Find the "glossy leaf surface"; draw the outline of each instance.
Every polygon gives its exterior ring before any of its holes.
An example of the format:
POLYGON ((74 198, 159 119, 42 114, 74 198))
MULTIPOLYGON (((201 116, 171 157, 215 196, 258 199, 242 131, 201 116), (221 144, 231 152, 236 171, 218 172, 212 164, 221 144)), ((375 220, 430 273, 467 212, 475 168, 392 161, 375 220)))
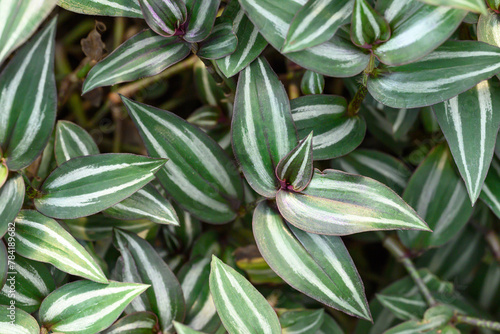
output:
POLYGON ((304 74, 301 81, 301 91, 306 95, 316 94, 320 94, 323 92, 325 85, 325 81, 324 76, 315 72, 307 70, 304 74))
POLYGON ((55 147, 54 149, 56 160, 59 165, 73 158, 83 156, 99 154, 99 149, 89 133, 79 126, 69 121, 58 121, 56 127, 55 147))
POLYGON ((366 0, 355 0, 353 12, 351 20, 351 39, 355 45, 365 48, 370 48, 374 45, 388 40, 391 35, 391 29, 389 25, 382 16, 375 11, 366 0))
POLYGON ((57 3, 60 7, 73 12, 89 15, 112 16, 125 17, 142 18, 143 16, 138 0, 58 0, 57 3))
POLYGON ((232 54, 237 48, 238 40, 236 36, 233 31, 233 25, 229 22, 220 22, 212 29, 211 33, 203 42, 199 43, 200 48, 197 55, 203 58, 210 59, 217 59, 225 57, 232 54))
POLYGON ((186 20, 188 15, 185 1, 179 0, 138 0, 141 7, 144 18, 150 28, 158 34, 162 36, 171 36, 175 34, 177 30, 186 20))
POLYGON ((302 141, 279 162, 276 168, 276 175, 280 181, 282 187, 294 191, 301 191, 306 188, 310 181, 313 173, 313 150, 312 143, 313 135, 312 132, 302 141))
POLYGON ((211 33, 221 0, 188 0, 185 1, 189 15, 189 22, 186 28, 186 32, 182 37, 188 42, 192 43, 201 41, 207 38, 211 33))
POLYGON ((8 306, 0 305, 0 326, 4 333, 35 334, 40 334, 40 327, 37 322, 35 318, 28 313, 20 309, 15 309, 15 320, 12 322, 9 316, 11 314, 11 310, 8 309, 8 306))
POLYGON ((22 176, 18 174, 7 180, 5 184, 0 188, 0 237, 3 237, 7 231, 9 223, 13 221, 19 212, 22 206, 24 201, 25 191, 25 184, 22 176))

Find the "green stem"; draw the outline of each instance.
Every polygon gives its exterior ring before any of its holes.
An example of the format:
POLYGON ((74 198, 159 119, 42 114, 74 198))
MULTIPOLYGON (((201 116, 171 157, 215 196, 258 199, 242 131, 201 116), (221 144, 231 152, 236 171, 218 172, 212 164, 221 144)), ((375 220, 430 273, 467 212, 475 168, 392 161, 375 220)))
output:
POLYGON ((361 86, 358 90, 348 106, 347 113, 348 116, 351 117, 355 116, 358 113, 362 103, 368 92, 366 86, 361 86))
POLYGON ((478 327, 481 327, 497 331, 500 331, 500 322, 498 322, 482 319, 467 316, 461 315, 457 315, 456 318, 457 322, 467 324, 478 327))
POLYGON ((417 269, 414 264, 408 256, 409 252, 401 243, 396 237, 388 236, 383 239, 383 246, 403 265, 416 284, 422 294, 430 307, 437 305, 437 302, 434 298, 426 285, 420 276, 417 269))

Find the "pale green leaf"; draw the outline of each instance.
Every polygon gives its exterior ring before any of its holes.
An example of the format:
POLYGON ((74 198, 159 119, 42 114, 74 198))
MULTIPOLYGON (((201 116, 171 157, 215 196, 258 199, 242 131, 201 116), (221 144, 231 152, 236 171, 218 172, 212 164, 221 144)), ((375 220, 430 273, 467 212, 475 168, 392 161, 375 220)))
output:
POLYGON ((157 326, 157 316, 150 312, 137 312, 132 314, 125 316, 116 321, 111 327, 100 333, 105 334, 155 334, 155 326, 157 326))
POLYGON ((466 10, 482 14, 486 14, 487 8, 484 0, 420 0, 420 1, 436 6, 441 6, 457 8, 466 10))
POLYGON ((325 317, 325 313, 323 309, 316 310, 306 310, 288 311, 284 313, 280 316, 280 323, 282 327, 282 334, 301 334, 316 333, 322 325, 325 317))
POLYGON ((0 305, 0 333, 5 334, 40 334, 40 327, 37 322, 35 318, 28 313, 20 309, 18 309, 13 306, 0 305), (13 307, 13 310, 8 308, 13 307))

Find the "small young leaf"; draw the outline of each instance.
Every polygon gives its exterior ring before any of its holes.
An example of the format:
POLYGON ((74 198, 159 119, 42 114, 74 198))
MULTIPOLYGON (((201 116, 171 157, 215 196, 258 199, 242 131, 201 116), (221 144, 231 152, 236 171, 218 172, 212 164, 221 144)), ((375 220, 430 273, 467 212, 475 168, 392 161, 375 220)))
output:
POLYGON ((155 326, 157 326, 157 316, 150 312, 135 312, 137 313, 130 314, 121 318, 117 321, 110 327, 103 331, 102 334, 151 334, 155 333, 155 326))
POLYGON ((282 188, 294 191, 301 191, 305 189, 311 180, 313 172, 313 157, 312 142, 313 134, 312 132, 292 150, 279 162, 276 168, 276 177, 280 180, 282 188))
POLYGON ((49 263, 61 270, 70 274, 80 276, 98 282, 107 283, 108 281, 101 269, 94 260, 82 246, 62 227, 54 220, 32 210, 22 210, 15 219, 16 233, 16 252, 22 256, 36 261, 49 263))
POLYGON ((54 332, 61 332, 67 334, 93 334, 105 329, 111 325, 119 316, 130 302, 148 288, 148 285, 131 283, 111 282, 107 284, 103 284, 89 281, 81 280, 64 285, 49 295, 42 303, 39 312, 40 320, 44 327, 54 332))
POLYGON ((140 18, 143 18, 143 16, 138 0, 57 0, 57 5, 69 11, 89 15, 110 16, 140 18))
POLYGON ((388 40, 391 34, 391 29, 389 25, 370 5, 366 0, 355 0, 353 12, 351 19, 351 39, 355 45, 365 48, 371 48, 375 45, 388 40))
POLYGON ((16 308, 12 305, 7 306, 3 305, 0 305, 0 327, 3 333, 16 334, 40 334, 40 327, 37 322, 35 318, 28 313, 20 309, 16 308))
POLYGON ((188 15, 185 2, 181 0, 139 0, 144 18, 151 29, 161 36, 166 36, 166 37, 174 35, 181 26, 186 20, 188 15))
POLYGON ((37 210, 50 217, 65 219, 77 218, 91 215, 101 211, 119 202, 128 197, 148 183, 154 178, 154 174, 165 164, 166 159, 158 159, 129 154, 103 154, 99 155, 80 157, 67 161, 50 174, 41 187, 42 195, 34 199, 37 210))
POLYGON ((231 54, 236 50, 238 42, 237 38, 233 31, 233 27, 232 23, 228 22, 220 22, 214 26, 211 33, 204 41, 199 43, 200 48, 197 53, 198 56, 203 58, 210 59, 217 59, 225 57, 231 54))
POLYGON ((220 3, 220 0, 186 0, 186 5, 189 15, 189 22, 186 28, 185 33, 182 38, 188 42, 193 43, 200 42, 206 39, 211 33, 216 18, 220 3))
POLYGON ((266 299, 242 276, 232 268, 221 261, 216 257, 212 256, 211 270, 209 280, 211 293, 219 315, 226 329, 231 333, 251 333, 274 334, 280 334, 281 330, 278 318, 266 299))
POLYGON ((57 163, 59 165, 73 158, 83 156, 99 154, 99 149, 91 136, 81 127, 69 121, 58 121, 56 127, 55 147, 54 150, 57 163))
POLYGON ((10 223, 14 220, 21 209, 24 200, 25 194, 25 184, 23 178, 20 174, 17 174, 12 177, 8 179, 4 185, 0 189, 0 237, 3 237, 7 231, 10 223))
POLYGON ((307 95, 316 94, 320 94, 323 92, 325 85, 325 81, 324 76, 315 72, 307 70, 304 74, 301 81, 301 90, 303 94, 307 95))
POLYGON ((308 310, 288 311, 284 313, 280 316, 280 323, 282 327, 282 334, 286 334, 290 333, 297 334, 318 333, 317 332, 323 323, 325 317, 325 313, 323 309, 319 309, 317 310, 308 310))

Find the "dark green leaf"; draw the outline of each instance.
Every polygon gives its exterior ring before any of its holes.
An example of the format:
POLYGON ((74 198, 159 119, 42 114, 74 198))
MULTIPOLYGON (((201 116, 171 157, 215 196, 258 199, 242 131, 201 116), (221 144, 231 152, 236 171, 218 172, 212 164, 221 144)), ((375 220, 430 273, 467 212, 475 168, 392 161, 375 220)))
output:
POLYGON ((301 89, 302 93, 306 95, 315 94, 320 94, 323 92, 325 85, 325 81, 324 76, 315 72, 307 70, 304 74, 301 81, 301 89))
POLYGON ((313 134, 312 132, 292 150, 279 162, 276 168, 276 175, 280 181, 282 187, 294 191, 301 191, 305 189, 311 180, 313 172, 313 149, 312 144, 313 134))
POLYGON ((144 18, 149 27, 158 34, 164 36, 173 36, 185 21, 187 20, 188 14, 185 1, 181 0, 138 0, 141 7, 144 18))
POLYGON ((500 218, 500 162, 499 158, 494 158, 491 163, 488 173, 482 188, 480 195, 481 200, 487 204, 496 215, 496 216, 500 218))
POLYGON ((238 40, 234 32, 232 23, 228 22, 220 22, 214 26, 211 33, 204 41, 199 43, 199 49, 196 54, 200 57, 208 59, 219 59, 230 55, 237 49, 238 40))
POLYGON ((324 321, 325 313, 323 309, 319 309, 317 310, 308 310, 288 311, 284 313, 280 316, 280 323, 282 327, 282 333, 285 334, 291 333, 296 334, 301 334, 316 333, 322 325, 324 321))
POLYGON ((111 326, 111 327, 100 333, 105 334, 156 334, 155 330, 157 325, 157 317, 153 313, 149 312, 138 312, 122 317, 111 326))
POLYGON ((186 28, 185 34, 182 37, 188 42, 193 43, 202 41, 208 37, 211 32, 219 8, 220 0, 187 0, 185 1, 189 15, 189 22, 186 28))
POLYGON ((371 48, 375 45, 388 40, 391 35, 391 29, 389 25, 382 16, 379 15, 370 5, 366 0, 355 0, 353 12, 351 19, 351 39, 355 45, 365 48, 371 48))
POLYGON ((17 215, 22 207, 25 195, 25 184, 23 178, 20 174, 17 174, 12 177, 8 179, 4 185, 0 189, 0 237, 3 237, 7 231, 10 223, 14 220, 17 215))
POLYGON ((89 133, 79 126, 69 121, 58 121, 56 126, 55 149, 54 148, 57 164, 59 165, 73 158, 83 156, 99 154, 99 149, 89 133))
POLYGON ((60 7, 73 12, 89 15, 114 16, 123 17, 144 18, 139 4, 137 0, 58 0, 57 3, 60 7))

